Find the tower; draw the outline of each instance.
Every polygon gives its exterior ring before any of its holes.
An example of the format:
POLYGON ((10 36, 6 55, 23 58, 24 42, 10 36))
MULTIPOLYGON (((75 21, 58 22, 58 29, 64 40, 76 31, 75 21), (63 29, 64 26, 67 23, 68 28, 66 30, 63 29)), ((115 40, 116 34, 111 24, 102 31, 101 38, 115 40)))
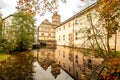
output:
POLYGON ((52 19, 52 23, 54 27, 55 28, 60 25, 61 21, 61 16, 56 12, 54 13, 53 14, 52 19))

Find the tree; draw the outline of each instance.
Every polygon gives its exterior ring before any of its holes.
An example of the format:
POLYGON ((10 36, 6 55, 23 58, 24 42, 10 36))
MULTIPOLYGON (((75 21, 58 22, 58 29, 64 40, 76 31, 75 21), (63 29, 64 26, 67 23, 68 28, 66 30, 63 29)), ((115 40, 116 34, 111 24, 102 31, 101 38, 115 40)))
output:
MULTIPOLYGON (((118 39, 116 38, 118 37, 117 34, 119 34, 120 27, 119 23, 120 25, 120 19, 119 21, 120 15, 120 1, 118 0, 117 0, 113 3, 111 4, 105 3, 107 4, 100 4, 97 9, 100 15, 99 16, 99 20, 97 25, 95 25, 93 24, 94 20, 92 17, 91 11, 87 16, 90 26, 85 28, 81 30, 85 33, 84 34, 87 42, 88 39, 88 41, 91 45, 91 49, 95 51, 95 53, 99 55, 104 58, 103 64, 100 65, 96 67, 92 74, 93 75, 95 75, 98 70, 98 68, 100 72, 99 72, 97 76, 98 80, 100 79, 101 74, 104 70, 105 68, 107 71, 107 75, 114 75, 114 73, 118 73, 119 68, 119 64, 118 62, 113 63, 112 64, 112 59, 113 61, 114 62, 114 58, 115 59, 119 56, 115 55, 117 54, 116 47, 118 39), (112 37, 114 40, 114 47, 111 47, 110 44, 111 44, 110 41, 112 37), (115 71, 111 73, 111 70, 113 70, 115 71), (110 5, 109 7, 105 5, 110 5), (117 65, 117 70, 115 66, 117 65)), ((119 78, 120 75, 114 77, 116 78, 119 78)), ((109 78, 109 79, 113 79, 113 76, 109 78)), ((91 76, 90 75, 91 80, 92 80, 91 76)))
MULTIPOLYGON (((27 14, 35 16, 36 13, 40 14, 42 16, 47 12, 53 12, 57 10, 59 5, 59 1, 63 1, 61 2, 65 3, 68 1, 66 0, 19 0, 17 3, 17 7, 15 7, 19 10, 25 11, 27 14)), ((104 9, 105 7, 104 11, 105 9, 107 10, 112 4, 113 3, 117 0, 99 0, 102 1, 103 5, 104 3, 104 9)), ((86 0, 79 0, 84 2, 86 0)), ((88 2, 91 1, 93 0, 88 0, 88 2)))
POLYGON ((34 18, 30 16, 25 14, 24 12, 20 11, 16 13, 13 15, 12 25, 13 24, 11 27, 11 28, 13 32, 13 36, 15 41, 17 45, 17 48, 15 49, 20 50, 27 50, 31 48, 32 46, 32 44, 34 40, 34 28, 33 30, 34 26, 34 22, 35 22, 34 18))
MULTIPOLYGON (((85 40, 83 44, 84 46, 87 43, 91 44, 90 45, 89 49, 91 50, 86 53, 88 53, 92 51, 92 55, 94 52, 95 56, 103 57, 102 58, 104 59, 103 63, 98 66, 95 68, 94 69, 91 73, 90 80, 96 79, 95 78, 95 77, 99 80, 102 73, 106 69, 108 73, 106 75, 114 75, 114 73, 116 73, 120 68, 119 68, 119 62, 116 61, 116 62, 114 60, 118 58, 117 54, 118 54, 117 48, 116 46, 120 44, 116 43, 119 41, 118 37, 120 33, 119 31, 120 31, 120 1, 118 0, 114 1, 116 2, 112 2, 112 4, 108 3, 104 4, 106 3, 101 2, 97 3, 100 4, 95 7, 97 7, 95 12, 89 11, 87 14, 87 21, 85 22, 88 22, 90 26, 85 26, 79 30, 79 34, 80 33, 84 35, 79 37, 82 39, 83 38, 85 40), (111 47, 110 43, 115 44, 111 47), (115 67, 116 64, 117 66, 118 66, 117 69, 113 67, 115 67), (111 74, 111 70, 113 70, 115 71, 111 74), (97 18, 97 23, 95 23, 96 21, 97 18), (114 62, 117 63, 115 64, 114 63, 114 62), (109 4, 109 8, 108 6, 109 4), (112 39, 112 43, 111 41, 112 39)), ((87 51, 85 48, 85 52, 87 51)), ((120 75, 118 76, 116 77, 118 78, 120 75)), ((88 47, 88 44, 87 45, 88 47)))
MULTIPOLYGON (((57 10, 58 6, 58 0, 19 0, 17 3, 17 7, 15 7, 19 10, 25 11, 26 14, 27 12, 27 14, 35 16, 36 13, 40 14, 42 16, 47 12, 55 12, 53 11, 57 10)), ((60 0, 65 3, 67 1, 65 0, 60 0)))
MULTIPOLYGON (((120 13, 120 8, 119 4, 120 6, 120 1, 118 0, 112 0, 110 4, 110 2, 103 5, 103 7, 104 11, 100 9, 98 10, 100 10, 101 18, 101 19, 105 21, 105 23, 107 23, 105 26, 107 30, 108 34, 107 37, 108 37, 113 34, 115 34, 115 45, 114 49, 116 53, 117 36, 117 34, 120 28, 119 21, 120 15, 119 17, 120 13)), ((107 45, 108 47, 109 50, 109 40, 107 41, 108 43, 107 45)))
MULTIPOLYGON (((101 1, 100 7, 99 8, 99 4, 97 10, 99 11, 100 15, 100 23, 98 25, 94 25, 93 22, 91 15, 91 13, 87 15, 88 19, 89 23, 90 23, 90 27, 85 29, 84 29, 86 40, 88 40, 90 42, 91 46, 92 49, 95 50, 96 53, 100 55, 100 56, 104 58, 104 62, 103 62, 102 66, 103 67, 99 66, 98 67, 100 71, 98 75, 98 77, 100 76, 102 71, 103 71, 103 69, 107 68, 109 73, 111 70, 107 67, 110 67, 110 65, 108 65, 108 61, 111 60, 117 56, 113 55, 116 54, 117 35, 119 31, 120 26, 119 23, 120 19, 119 21, 120 10, 119 12, 120 8, 120 0, 98 0, 101 1), (110 47, 110 37, 114 35, 115 37, 115 41, 114 49, 113 51, 110 47), (105 29, 105 34, 104 32, 102 33, 97 31, 101 31, 99 30, 99 26, 102 25, 102 29, 105 29), (91 33, 93 34, 90 34, 91 33)), ((51 11, 51 12, 57 8, 56 1, 58 0, 52 0, 50 4, 49 0, 43 0, 42 2, 36 1, 36 4, 34 4, 39 6, 37 6, 35 7, 37 8, 33 10, 37 10, 39 14, 39 11, 42 12, 41 10, 43 9, 43 13, 40 14, 44 14, 47 11, 51 11), (43 4, 42 9, 39 5, 40 5, 43 1, 43 4), (56 5, 53 9, 52 5, 53 6, 52 3, 56 5)), ((18 9, 22 8, 24 11, 25 7, 24 9, 25 6, 29 6, 29 7, 28 10, 33 8, 33 6, 30 6, 32 4, 31 1, 34 2, 34 0, 19 0, 22 1, 18 3, 21 3, 17 6, 19 6, 18 9), (23 6, 20 6, 21 5, 23 6)), ((92 73, 93 75, 96 73, 92 73)), ((107 74, 110 75, 112 74, 107 74)), ((85 0, 81 0, 83 1, 85 0)), ((31 11, 33 11, 32 9, 31 11)))
POLYGON ((0 40, 2 37, 2 15, 0 13, 0 40))

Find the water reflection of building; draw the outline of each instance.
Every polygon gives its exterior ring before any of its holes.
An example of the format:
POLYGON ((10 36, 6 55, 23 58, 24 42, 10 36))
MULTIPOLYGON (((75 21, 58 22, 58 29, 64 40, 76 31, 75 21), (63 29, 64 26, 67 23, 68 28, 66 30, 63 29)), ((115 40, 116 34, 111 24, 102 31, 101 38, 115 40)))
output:
POLYGON ((56 78, 58 74, 59 76, 60 72, 60 67, 57 63, 56 65, 55 56, 55 49, 43 48, 39 50, 38 57, 38 62, 43 69, 46 70, 49 68, 47 67, 51 67, 51 71, 52 75, 56 78))
POLYGON ((91 70, 92 70, 92 67, 97 65, 101 63, 102 59, 98 59, 93 57, 92 56, 88 58, 88 57, 83 55, 83 53, 77 50, 75 50, 71 48, 71 49, 67 47, 59 47, 61 46, 57 47, 55 56, 57 63, 59 63, 62 68, 73 77, 77 80, 82 80, 80 79, 84 80, 84 79, 86 80, 87 78, 88 77, 84 75, 89 75, 91 70), (92 61, 89 61, 90 60, 92 61))

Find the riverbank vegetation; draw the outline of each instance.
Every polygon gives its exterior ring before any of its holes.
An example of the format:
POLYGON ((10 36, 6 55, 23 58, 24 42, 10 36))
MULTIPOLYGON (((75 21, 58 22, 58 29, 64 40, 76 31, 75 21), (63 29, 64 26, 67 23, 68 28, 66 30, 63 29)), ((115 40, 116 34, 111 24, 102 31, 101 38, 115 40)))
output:
POLYGON ((10 57, 10 55, 3 52, 0 52, 0 62, 5 60, 10 57))
POLYGON ((120 51, 117 51, 118 48, 117 47, 119 39, 117 38, 119 38, 118 34, 120 34, 120 24, 119 26, 120 22, 119 19, 120 15, 119 17, 120 11, 120 5, 119 7, 120 3, 119 0, 111 0, 111 2, 110 3, 109 0, 108 1, 108 2, 107 2, 103 4, 102 3, 98 6, 97 10, 99 13, 98 17, 99 16, 98 20, 99 20, 95 26, 94 23, 93 18, 91 12, 89 12, 89 14, 87 16, 90 26, 89 28, 87 27, 86 26, 85 33, 86 31, 85 35, 87 35, 87 39, 88 41, 91 45, 91 49, 94 50, 97 55, 101 56, 104 60, 102 64, 95 68, 94 73, 91 74, 92 76, 90 76, 90 80, 93 80, 96 76, 96 79, 99 80, 107 80, 109 79, 114 80, 118 80, 120 77, 119 70, 120 70, 119 66, 120 64, 119 60, 120 62, 119 56, 120 58, 120 51), (111 40, 115 41, 111 43, 115 44, 112 46, 110 46, 111 42, 111 40), (105 74, 106 76, 102 75, 105 74), (100 70, 99 71, 99 72, 96 71, 100 70), (101 6, 102 4, 102 8, 101 6), (95 77, 93 78, 91 77, 95 77))
POLYGON ((32 47, 32 45, 34 41, 34 24, 35 20, 32 16, 28 15, 22 11, 18 11, 18 12, 12 15, 10 16, 12 16, 12 20, 10 25, 7 25, 8 28, 9 26, 9 30, 8 30, 4 33, 2 34, 2 38, 0 40, 0 48, 1 50, 7 52, 5 53, 9 53, 13 51, 23 51, 30 50, 32 47))
POLYGON ((14 17, 12 21, 12 25, 9 27, 12 29, 13 39, 11 40, 15 45, 16 43, 16 45, 15 49, 18 50, 23 50, 21 51, 28 50, 33 47, 32 46, 32 45, 34 41, 34 26, 35 28, 34 23, 35 21, 33 17, 29 15, 28 15, 25 13, 21 11, 19 11, 13 15, 14 17))

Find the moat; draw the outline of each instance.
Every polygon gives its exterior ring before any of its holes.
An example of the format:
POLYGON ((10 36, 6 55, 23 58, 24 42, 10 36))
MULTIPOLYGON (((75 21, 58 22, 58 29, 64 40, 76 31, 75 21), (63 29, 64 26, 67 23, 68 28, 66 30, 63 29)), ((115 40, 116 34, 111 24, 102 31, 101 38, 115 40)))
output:
POLYGON ((95 66, 99 65, 103 60, 102 58, 97 58, 91 55, 85 54, 80 51, 81 50, 65 47, 58 46, 55 48, 42 48, 35 50, 30 51, 32 52, 23 52, 19 54, 20 53, 11 54, 11 57, 5 61, 1 62, 0 65, 0 80, 87 80, 95 66))

